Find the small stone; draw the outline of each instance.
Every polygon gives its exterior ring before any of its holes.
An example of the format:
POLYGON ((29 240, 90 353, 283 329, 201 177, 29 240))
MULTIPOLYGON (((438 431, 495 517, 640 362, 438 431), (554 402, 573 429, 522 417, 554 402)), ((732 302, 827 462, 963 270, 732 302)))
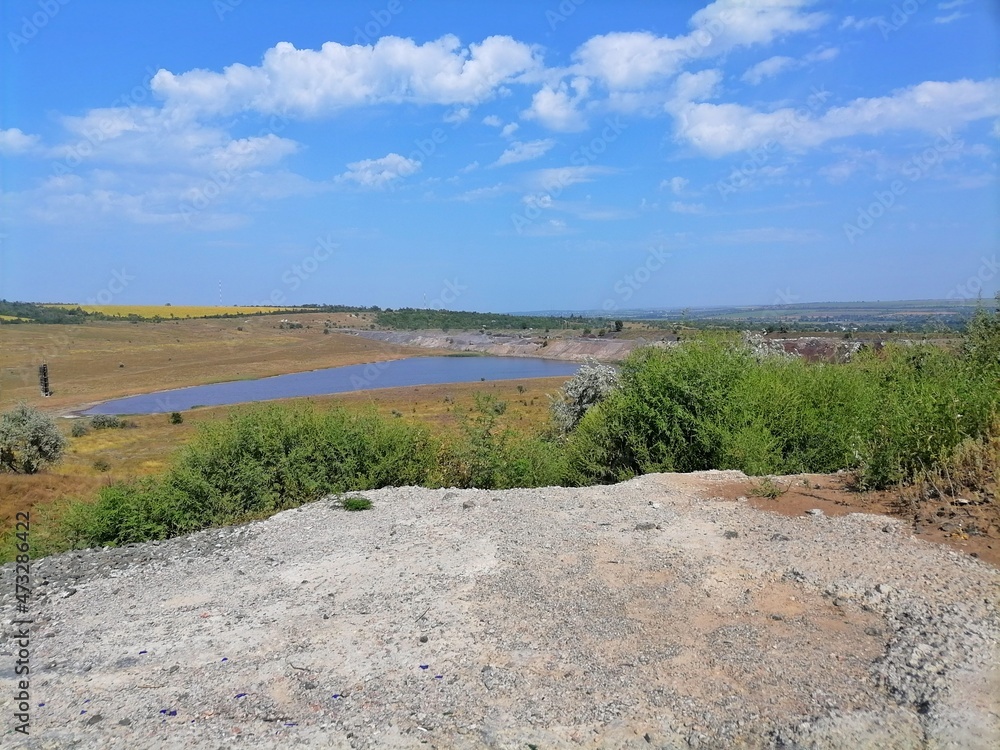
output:
POLYGON ((659 527, 656 523, 652 522, 643 522, 636 524, 635 531, 648 531, 656 529, 659 529, 659 527))
POLYGON ((122 718, 117 722, 119 726, 130 726, 132 722, 129 718, 122 718))
POLYGON ((892 533, 895 527, 891 524, 886 524, 881 529, 883 533, 892 533))
POLYGON ((422 643, 427 643, 429 639, 428 640, 428 636, 422 634, 419 638, 419 642, 422 643))
POLYGON ((474 502, 471 500, 467 500, 462 503, 462 508, 467 510, 470 509, 474 508, 475 506, 474 502))
POLYGON ((806 510, 806 514, 816 517, 820 517, 824 515, 824 513, 821 509, 812 509, 806 510))
POLYGON ((77 593, 77 589, 73 588, 69 588, 62 593, 62 598, 67 598, 77 593))
POLYGON ((739 537, 739 533, 734 530, 727 530, 724 534, 725 539, 734 539, 739 537))
POLYGON ((103 718, 101 714, 94 714, 89 717, 86 723, 88 725, 93 725, 101 721, 103 718))

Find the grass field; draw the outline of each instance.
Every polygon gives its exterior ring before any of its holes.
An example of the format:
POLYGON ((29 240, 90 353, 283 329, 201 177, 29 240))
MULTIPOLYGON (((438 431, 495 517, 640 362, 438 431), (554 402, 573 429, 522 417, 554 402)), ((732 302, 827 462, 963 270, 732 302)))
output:
POLYGON ((62 413, 90 403, 145 392, 229 380, 255 378, 313 369, 438 354, 436 350, 416 350, 335 332, 335 327, 356 320, 348 314, 292 314, 288 318, 302 324, 303 328, 280 328, 281 316, 255 316, 226 319, 192 319, 156 322, 93 321, 82 325, 21 324, 0 326, 0 411, 23 401, 53 413, 62 413), (38 391, 37 370, 41 363, 48 363, 52 396, 44 399, 38 391), (323 332, 328 319, 333 327, 328 335, 323 332))
POLYGON ((55 304, 44 306, 66 309, 80 308, 89 313, 95 313, 126 318, 130 316, 135 316, 145 319, 161 318, 165 319, 174 318, 178 319, 197 318, 224 315, 250 315, 258 313, 301 312, 301 308, 291 308, 252 306, 214 306, 166 305, 98 305, 55 304))

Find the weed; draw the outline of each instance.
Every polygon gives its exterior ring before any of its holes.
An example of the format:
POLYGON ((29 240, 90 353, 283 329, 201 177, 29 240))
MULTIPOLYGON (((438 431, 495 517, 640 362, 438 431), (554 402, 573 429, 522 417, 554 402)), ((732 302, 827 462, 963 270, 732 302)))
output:
POLYGON ((771 477, 765 477, 752 486, 750 491, 751 495, 758 497, 764 497, 770 499, 775 499, 786 493, 789 489, 791 485, 782 487, 771 477))
POLYGON ((372 501, 369 499, 362 496, 351 496, 349 497, 344 497, 341 502, 342 507, 348 511, 360 511, 370 509, 372 506, 372 501))

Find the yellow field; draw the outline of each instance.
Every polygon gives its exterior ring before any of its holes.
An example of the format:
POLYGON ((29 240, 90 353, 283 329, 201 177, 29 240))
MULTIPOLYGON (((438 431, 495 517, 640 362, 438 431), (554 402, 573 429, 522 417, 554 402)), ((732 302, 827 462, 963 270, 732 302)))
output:
POLYGON ((59 304, 46 307, 73 309, 79 307, 89 313, 99 313, 111 316, 127 317, 131 315, 149 319, 157 317, 166 319, 173 318, 179 319, 204 317, 222 315, 250 315, 255 313, 294 312, 305 312, 302 308, 267 307, 255 306, 230 306, 150 305, 89 305, 59 304))
POLYGON ((2 315, 0 315, 0 319, 5 320, 24 320, 16 316, 2 315))

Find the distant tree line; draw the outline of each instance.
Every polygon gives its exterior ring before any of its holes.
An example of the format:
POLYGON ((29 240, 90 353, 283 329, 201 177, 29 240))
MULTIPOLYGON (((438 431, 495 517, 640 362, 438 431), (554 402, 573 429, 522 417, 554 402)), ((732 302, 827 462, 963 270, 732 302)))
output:
POLYGON ((575 329, 598 328, 608 325, 609 321, 601 318, 589 318, 573 315, 566 317, 521 315, 428 309, 401 308, 397 310, 387 309, 378 313, 376 317, 376 324, 381 327, 403 330, 436 329, 447 330, 451 329, 460 330, 486 329, 491 330, 514 330, 575 329))

